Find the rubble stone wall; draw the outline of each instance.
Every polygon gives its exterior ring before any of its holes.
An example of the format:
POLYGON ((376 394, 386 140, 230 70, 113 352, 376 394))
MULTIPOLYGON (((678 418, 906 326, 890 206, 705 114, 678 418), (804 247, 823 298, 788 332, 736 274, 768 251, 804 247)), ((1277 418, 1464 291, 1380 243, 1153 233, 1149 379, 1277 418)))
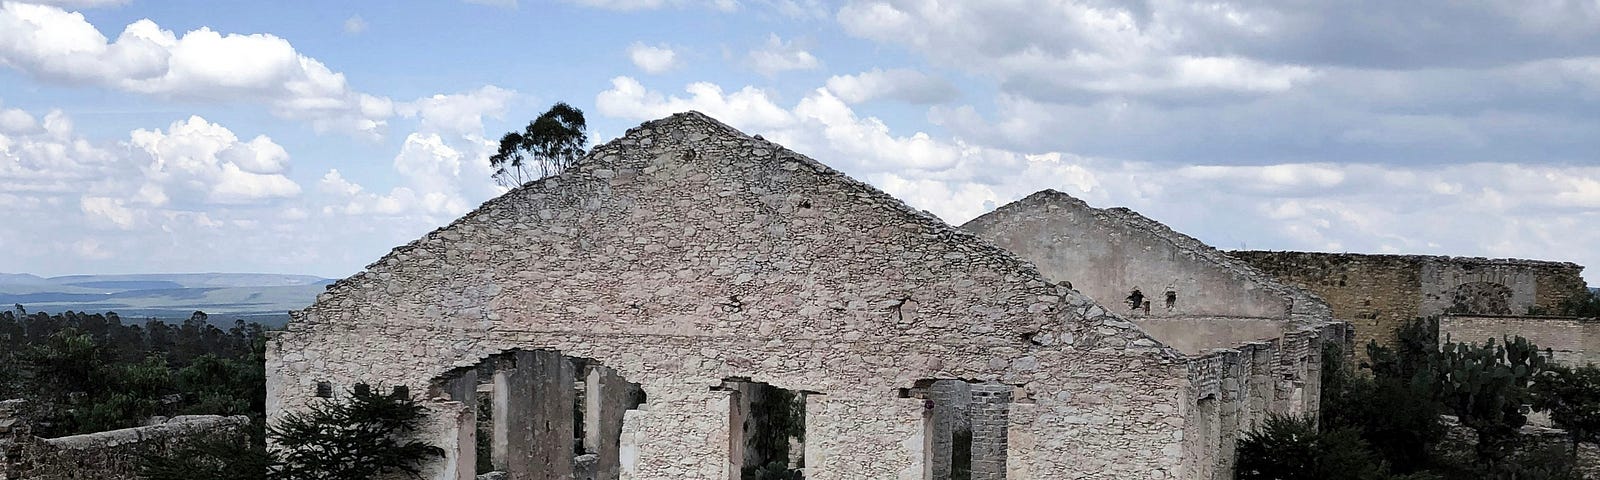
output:
POLYGON ((1551 360, 1570 366, 1580 366, 1592 363, 1600 364, 1600 320, 1568 317, 1447 315, 1440 319, 1439 327, 1441 340, 1448 339, 1458 342, 1482 343, 1486 340, 1521 336, 1543 349, 1551 349, 1551 360))
POLYGON ((1307 252, 1235 251, 1230 254, 1282 280, 1312 290, 1332 306, 1334 318, 1354 324, 1358 344, 1363 345, 1372 340, 1392 345, 1394 330, 1405 322, 1420 317, 1438 316, 1449 312, 1473 314, 1487 313, 1525 315, 1532 309, 1553 312, 1558 311, 1562 301, 1583 291, 1582 267, 1572 263, 1519 260, 1407 255, 1342 254, 1307 252), (1472 311, 1480 308, 1496 308, 1496 312, 1472 311), (1486 295, 1504 295, 1500 298, 1481 298, 1486 295))
MULTIPOLYGON (((323 380, 341 388, 357 382, 426 386, 448 371, 510 349, 546 349, 596 360, 644 388, 648 401, 622 421, 622 478, 637 479, 725 478, 729 461, 729 394, 710 389, 735 376, 807 393, 806 478, 923 478, 925 420, 920 402, 895 395, 921 379, 957 378, 1015 386, 1009 416, 1008 471, 1017 478, 1185 478, 1177 468, 1184 454, 1182 428, 1189 383, 1185 358, 1079 293, 1058 286, 1013 255, 806 158, 692 112, 645 124, 594 151, 568 172, 518 188, 457 221, 394 251, 351 278, 336 283, 268 344, 268 412, 272 419, 304 406, 323 380)), ((442 478, 444 465, 432 465, 427 478, 442 478)))
POLYGON ((26 435, 0 436, 0 480, 60 480, 75 479, 136 480, 141 459, 146 455, 163 455, 195 441, 220 436, 244 442, 249 419, 244 416, 227 417, 207 415, 173 417, 162 424, 48 439, 39 438, 26 435))

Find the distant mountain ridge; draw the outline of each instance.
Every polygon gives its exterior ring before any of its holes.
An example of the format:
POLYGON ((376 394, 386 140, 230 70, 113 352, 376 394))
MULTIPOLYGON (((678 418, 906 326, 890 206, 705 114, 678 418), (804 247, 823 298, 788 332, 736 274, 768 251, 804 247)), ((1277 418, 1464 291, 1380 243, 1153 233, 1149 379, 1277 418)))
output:
POLYGON ((333 280, 309 275, 222 273, 77 275, 45 277, 24 273, 0 273, 0 306, 21 305, 31 311, 59 312, 68 310, 94 313, 115 312, 125 319, 156 318, 175 321, 185 319, 194 311, 205 311, 214 322, 226 324, 238 319, 260 322, 269 326, 281 326, 288 320, 287 312, 308 306, 333 280))

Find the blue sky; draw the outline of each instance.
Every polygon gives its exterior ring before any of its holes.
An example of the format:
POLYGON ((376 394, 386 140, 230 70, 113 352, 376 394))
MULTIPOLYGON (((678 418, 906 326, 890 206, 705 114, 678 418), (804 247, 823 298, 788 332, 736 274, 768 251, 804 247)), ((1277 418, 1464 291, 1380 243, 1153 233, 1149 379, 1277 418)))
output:
POLYGON ((499 135, 520 126, 557 100, 585 110, 595 139, 604 141, 645 120, 693 108, 819 159, 956 224, 1040 189, 1057 188, 1100 206, 1126 206, 1220 247, 1540 258, 1599 265, 1600 170, 1600 4, 1592 0, 1416 2, 1017 0, 978 2, 891 0, 633 0, 365 2, 261 2, 102 0, 0 1, 0 177, 1 271, 43 274, 220 271, 350 275, 388 250, 448 222, 502 191, 490 180, 485 159, 499 135))

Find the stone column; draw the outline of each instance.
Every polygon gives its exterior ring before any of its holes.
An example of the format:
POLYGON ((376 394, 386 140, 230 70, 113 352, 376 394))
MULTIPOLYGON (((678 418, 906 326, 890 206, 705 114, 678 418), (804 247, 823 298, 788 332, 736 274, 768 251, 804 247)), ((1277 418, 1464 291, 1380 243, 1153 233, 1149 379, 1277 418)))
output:
POLYGON ((928 418, 932 425, 928 456, 930 479, 952 479, 952 472, 957 469, 957 463, 971 463, 971 444, 964 442, 957 446, 957 436, 969 436, 973 433, 969 415, 969 408, 973 399, 971 385, 961 380, 937 380, 927 389, 927 399, 934 403, 928 418))
POLYGON ((560 352, 550 351, 532 351, 530 365, 533 407, 529 413, 529 423, 532 429, 529 461, 534 474, 531 478, 542 480, 570 479, 573 474, 573 467, 575 440, 574 409, 576 405, 575 390, 575 375, 573 365, 560 352))
POLYGON ((532 352, 516 351, 496 359, 492 405, 493 438, 491 444, 491 462, 495 470, 505 472, 511 480, 528 480, 533 478, 529 457, 533 442, 532 434, 533 388, 535 378, 532 352))
POLYGON ((1220 445, 1221 469, 1218 473, 1218 478, 1234 478, 1233 468, 1237 441, 1246 433, 1241 424, 1241 416, 1246 413, 1246 399, 1241 390, 1241 382, 1248 382, 1248 366, 1241 363, 1241 355, 1236 351, 1230 351, 1227 355, 1220 373, 1219 390, 1220 400, 1218 416, 1219 430, 1222 437, 1220 445))
POLYGON ((619 478, 619 444, 625 412, 632 406, 628 404, 634 386, 626 381, 611 368, 600 366, 591 366, 586 377, 585 402, 585 448, 597 455, 596 478, 613 480, 619 478))

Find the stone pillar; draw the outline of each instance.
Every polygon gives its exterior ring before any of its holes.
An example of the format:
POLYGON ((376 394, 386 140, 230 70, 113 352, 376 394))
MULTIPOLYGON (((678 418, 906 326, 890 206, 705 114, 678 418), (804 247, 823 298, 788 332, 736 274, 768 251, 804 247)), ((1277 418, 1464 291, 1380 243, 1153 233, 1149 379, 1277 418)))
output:
POLYGON ((453 480, 476 480, 477 453, 476 448, 477 431, 476 418, 476 405, 468 402, 451 402, 437 405, 431 408, 437 412, 441 430, 438 445, 445 449, 444 468, 438 478, 453 480))
POLYGON ((647 442, 648 436, 642 426, 647 423, 649 412, 637 410, 624 411, 618 451, 619 459, 619 479, 624 480, 632 480, 640 478, 639 471, 639 454, 641 445, 647 442))
POLYGON ((748 434, 745 427, 748 421, 750 399, 746 391, 749 384, 742 382, 724 383, 728 396, 729 402, 727 428, 728 447, 727 474, 729 479, 737 479, 742 477, 742 469, 745 465, 747 456, 746 445, 748 434))
POLYGON ((536 351, 531 353, 530 369, 532 374, 532 399, 533 407, 529 413, 529 423, 532 427, 531 448, 528 459, 534 474, 531 478, 541 480, 569 479, 573 476, 575 438, 574 411, 576 401, 574 388, 575 376, 573 365, 558 351, 536 351))
POLYGON ((1226 359, 1220 372, 1219 390, 1220 400, 1218 416, 1221 439, 1219 454, 1223 460, 1220 464, 1222 468, 1218 471, 1218 478, 1234 478, 1234 461, 1238 439, 1245 435, 1241 423, 1241 416, 1246 413, 1246 399, 1241 390, 1241 382, 1248 382, 1248 367, 1241 363, 1241 357, 1236 350, 1226 354, 1226 359))
POLYGON ((627 382, 611 368, 600 366, 591 366, 586 376, 585 403, 585 449, 597 455, 596 479, 613 480, 619 478, 619 444, 625 412, 634 405, 628 404, 635 386, 627 382))
POLYGON ((970 468, 971 457, 971 442, 958 442, 958 437, 971 440, 973 431, 969 418, 969 407, 973 399, 971 385, 961 380, 937 380, 927 389, 927 400, 933 401, 933 408, 928 413, 928 420, 932 425, 928 454, 929 478, 941 480, 952 478, 954 470, 970 468))
POLYGON ((711 479, 725 478, 729 458, 727 428, 729 396, 727 391, 708 389, 705 385, 684 383, 647 383, 642 386, 649 395, 649 402, 643 409, 626 411, 619 450, 621 478, 642 480, 711 479))
POLYGON ((1009 406, 1013 396, 1013 387, 1003 384, 986 383, 970 385, 971 402, 969 408, 971 435, 971 480, 1005 480, 1006 474, 1009 406))
POLYGON ((534 478, 529 459, 533 443, 532 432, 532 413, 534 409, 533 387, 535 382, 533 352, 517 351, 498 357, 495 367, 492 407, 493 437, 491 444, 491 462, 494 469, 506 473, 510 480, 528 480, 534 478))

